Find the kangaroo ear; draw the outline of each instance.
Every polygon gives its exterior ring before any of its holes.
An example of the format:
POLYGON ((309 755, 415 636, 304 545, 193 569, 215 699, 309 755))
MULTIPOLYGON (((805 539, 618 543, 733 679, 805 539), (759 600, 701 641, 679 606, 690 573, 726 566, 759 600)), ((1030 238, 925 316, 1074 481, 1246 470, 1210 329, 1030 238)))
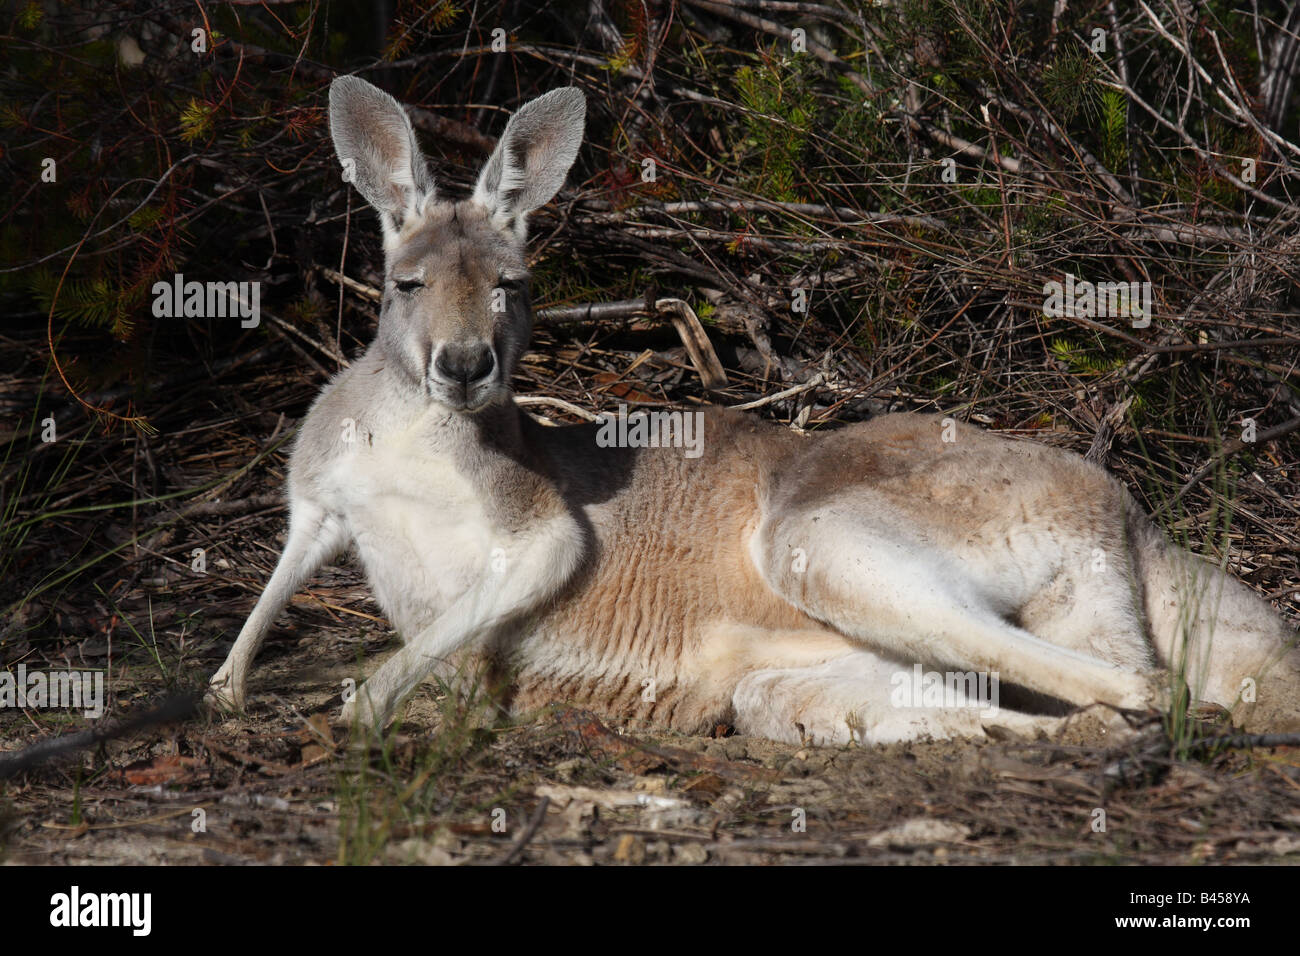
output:
POLYGON ((574 161, 583 136, 585 116, 585 97, 575 86, 552 91, 528 103, 512 116, 495 150, 480 174, 473 198, 488 209, 495 223, 502 227, 509 226, 523 239, 527 214, 546 203, 557 193, 574 161))
POLYGON ((386 238, 396 234, 404 222, 421 211, 425 203, 434 196, 435 187, 405 111, 393 97, 356 76, 339 76, 331 83, 329 94, 330 129, 336 152, 343 166, 343 179, 353 184, 370 205, 379 212, 386 238))

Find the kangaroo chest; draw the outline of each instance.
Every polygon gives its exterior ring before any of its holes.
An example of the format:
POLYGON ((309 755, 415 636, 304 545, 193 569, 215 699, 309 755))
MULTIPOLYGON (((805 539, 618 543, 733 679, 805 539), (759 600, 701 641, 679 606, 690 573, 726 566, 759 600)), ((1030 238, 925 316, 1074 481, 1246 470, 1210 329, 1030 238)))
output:
POLYGON ((498 531, 489 519, 480 492, 458 466, 429 418, 422 418, 406 428, 381 431, 358 426, 356 439, 331 465, 327 475, 335 501, 340 502, 376 601, 406 640, 427 626, 488 569, 498 531))

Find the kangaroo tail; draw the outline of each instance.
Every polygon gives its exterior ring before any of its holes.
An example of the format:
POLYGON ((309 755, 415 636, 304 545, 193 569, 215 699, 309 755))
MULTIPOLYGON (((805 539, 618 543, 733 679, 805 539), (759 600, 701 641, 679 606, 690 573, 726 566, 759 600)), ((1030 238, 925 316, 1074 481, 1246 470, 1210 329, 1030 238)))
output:
POLYGON ((1129 513, 1128 532, 1149 633, 1160 664, 1185 677, 1193 699, 1210 701, 1231 710, 1236 724, 1251 730, 1300 730, 1300 653, 1295 632, 1262 596, 1217 567, 1171 543, 1135 504, 1129 513))

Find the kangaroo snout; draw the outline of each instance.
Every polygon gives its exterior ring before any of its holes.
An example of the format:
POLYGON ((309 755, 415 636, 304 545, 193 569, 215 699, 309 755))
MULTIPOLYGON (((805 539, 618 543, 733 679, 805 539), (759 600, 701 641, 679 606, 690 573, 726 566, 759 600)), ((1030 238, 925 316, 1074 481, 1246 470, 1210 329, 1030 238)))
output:
POLYGON ((447 342, 436 348, 431 368, 431 383, 437 386, 441 398, 458 407, 477 408, 487 401, 496 384, 498 364, 494 351, 488 342, 479 341, 467 343, 447 342))

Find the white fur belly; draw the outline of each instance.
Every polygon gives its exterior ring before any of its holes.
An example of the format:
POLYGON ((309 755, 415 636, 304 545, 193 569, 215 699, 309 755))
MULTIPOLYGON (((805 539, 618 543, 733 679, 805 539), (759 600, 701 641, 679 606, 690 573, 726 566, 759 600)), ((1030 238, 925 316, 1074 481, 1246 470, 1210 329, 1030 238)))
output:
POLYGON ((414 637, 491 568, 494 534, 471 484, 445 459, 422 453, 422 444, 410 438, 387 443, 387 447, 363 448, 339 460, 329 476, 345 516, 377 602, 406 641, 414 637))

